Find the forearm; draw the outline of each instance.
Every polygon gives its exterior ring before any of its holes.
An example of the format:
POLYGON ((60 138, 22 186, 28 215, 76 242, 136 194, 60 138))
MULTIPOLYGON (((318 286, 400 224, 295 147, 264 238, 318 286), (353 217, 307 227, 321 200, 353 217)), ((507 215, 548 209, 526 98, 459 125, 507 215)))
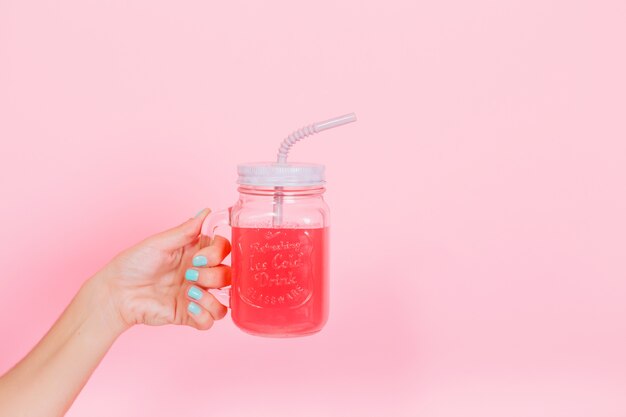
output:
POLYGON ((0 379, 0 415, 31 416, 61 416, 66 412, 104 355, 118 336, 125 330, 125 325, 118 318, 99 277, 95 276, 85 283, 71 303, 51 329, 32 351, 19 363, 0 379))

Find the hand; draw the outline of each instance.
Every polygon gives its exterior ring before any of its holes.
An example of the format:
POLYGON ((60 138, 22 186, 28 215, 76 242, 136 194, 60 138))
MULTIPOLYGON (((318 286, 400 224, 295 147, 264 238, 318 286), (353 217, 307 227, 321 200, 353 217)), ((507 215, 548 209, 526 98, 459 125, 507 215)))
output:
POLYGON ((125 328, 138 324, 156 325, 173 324, 186 324, 202 330, 209 329, 215 321, 224 317, 228 309, 206 290, 212 288, 219 288, 230 285, 231 275, 229 266, 220 264, 230 251, 230 244, 226 238, 216 236, 209 246, 200 250, 198 245, 201 226, 204 219, 211 210, 205 209, 195 217, 174 228, 150 237, 121 253, 93 277, 107 294, 111 308, 105 309, 125 328))
POLYGON ((150 325, 185 324, 200 329, 209 329, 214 321, 224 317, 227 310, 206 288, 219 288, 230 284, 230 267, 219 264, 230 251, 230 243, 225 239, 217 236, 208 247, 199 250, 199 236, 202 223, 210 211, 205 209, 195 217, 174 228, 148 238, 117 256, 83 285, 70 304, 49 331, 25 358, 0 378, 0 415, 20 415, 39 416, 64 415, 102 358, 119 335, 130 326, 141 323, 150 325))

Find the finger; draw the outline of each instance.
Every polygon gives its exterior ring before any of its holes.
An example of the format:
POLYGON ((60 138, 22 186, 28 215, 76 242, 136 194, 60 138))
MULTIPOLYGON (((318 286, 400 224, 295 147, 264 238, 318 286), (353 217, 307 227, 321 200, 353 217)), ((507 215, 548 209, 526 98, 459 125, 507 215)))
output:
POLYGON ((226 314, 227 308, 223 305, 211 294, 197 286, 190 286, 186 291, 186 296, 189 301, 194 302, 204 309, 209 312, 213 320, 221 320, 226 314))
POLYGON ((211 328, 214 322, 214 320, 212 316, 209 312, 194 301, 190 301, 186 300, 187 304, 187 315, 186 324, 187 324, 200 330, 207 330, 211 328))
POLYGON ((194 217, 175 227, 155 235, 148 239, 152 242, 152 244, 164 250, 173 250, 178 249, 195 241, 199 236, 202 224, 207 215, 210 213, 210 209, 203 209, 194 217))
POLYGON ((211 242, 211 244, 197 252, 192 261, 193 267, 203 267, 207 266, 211 267, 219 265, 226 256, 230 253, 231 247, 230 242, 222 236, 216 235, 211 242))
POLYGON ((221 264, 217 266, 205 268, 189 268, 185 273, 185 279, 190 282, 192 282, 199 286, 206 288, 221 288, 231 284, 231 266, 221 264))

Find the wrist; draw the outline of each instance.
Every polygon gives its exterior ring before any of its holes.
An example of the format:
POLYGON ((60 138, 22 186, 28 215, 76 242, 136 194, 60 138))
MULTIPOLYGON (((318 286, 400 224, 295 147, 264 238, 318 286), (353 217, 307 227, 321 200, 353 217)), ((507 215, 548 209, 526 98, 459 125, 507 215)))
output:
POLYGON ((123 318, 119 311, 118 304, 110 287, 105 275, 98 273, 89 279, 83 286, 80 291, 89 302, 94 322, 111 336, 115 338, 131 326, 123 318))

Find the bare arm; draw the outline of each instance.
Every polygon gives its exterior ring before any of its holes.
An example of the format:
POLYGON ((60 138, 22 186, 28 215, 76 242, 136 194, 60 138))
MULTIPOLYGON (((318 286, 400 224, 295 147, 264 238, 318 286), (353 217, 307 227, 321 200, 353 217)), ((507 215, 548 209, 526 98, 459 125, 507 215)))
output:
POLYGON ((0 415, 15 416, 61 416, 66 412, 103 357, 115 340, 128 326, 115 317, 115 313, 98 276, 96 276, 85 283, 71 303, 47 334, 29 354, 16 366, 0 379, 0 415))
POLYGON ((227 309, 205 290, 229 285, 230 269, 220 263, 230 249, 228 242, 222 238, 215 239, 210 246, 199 251, 197 245, 201 224, 209 210, 205 210, 196 217, 175 228, 151 237, 123 252, 84 284, 70 304, 50 330, 28 355, 0 379, 0 416, 51 417, 64 415, 117 337, 134 324, 162 325, 167 324, 184 324, 203 330, 209 329, 214 321, 224 317, 227 309), (204 259, 200 266, 192 267, 192 257, 204 259), (189 297, 189 290, 194 287, 193 297, 189 297))

